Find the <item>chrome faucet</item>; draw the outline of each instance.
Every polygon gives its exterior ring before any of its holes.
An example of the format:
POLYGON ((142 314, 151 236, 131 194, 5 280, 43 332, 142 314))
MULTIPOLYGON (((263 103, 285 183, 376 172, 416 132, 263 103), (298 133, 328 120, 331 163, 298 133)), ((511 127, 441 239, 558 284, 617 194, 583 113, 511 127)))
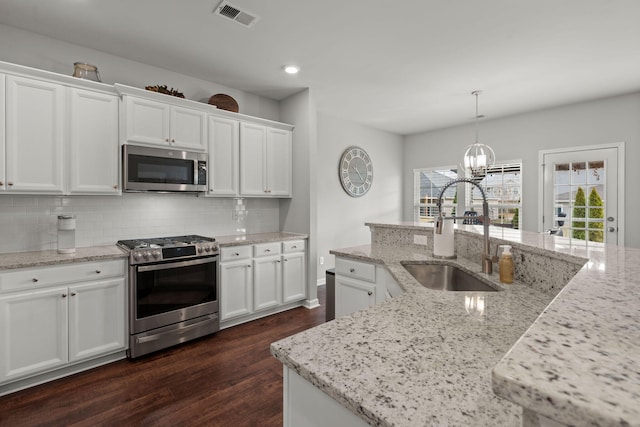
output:
MULTIPOLYGON (((441 210, 442 200, 445 190, 449 187, 454 184, 465 182, 474 185, 480 190, 483 200, 483 226, 484 248, 481 263, 483 273, 491 274, 492 272, 493 263, 498 261, 497 256, 492 256, 489 235, 489 226, 490 224, 488 203, 485 191, 479 184, 467 178, 459 178, 448 183, 444 186, 438 198, 437 206, 438 208, 438 217, 435 226, 435 232, 438 234, 442 234, 443 223, 445 218, 441 210)), ((453 216, 446 219, 479 219, 475 216, 453 216)))

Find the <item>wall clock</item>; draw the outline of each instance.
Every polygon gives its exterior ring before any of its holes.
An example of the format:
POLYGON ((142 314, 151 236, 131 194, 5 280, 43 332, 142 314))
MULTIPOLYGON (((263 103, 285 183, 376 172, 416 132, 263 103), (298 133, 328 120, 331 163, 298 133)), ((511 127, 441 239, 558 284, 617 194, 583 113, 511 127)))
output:
POLYGON ((373 168, 371 159, 365 150, 356 146, 350 146, 343 153, 340 160, 338 173, 340 181, 345 192, 352 197, 360 197, 367 193, 372 185, 373 175, 373 168))

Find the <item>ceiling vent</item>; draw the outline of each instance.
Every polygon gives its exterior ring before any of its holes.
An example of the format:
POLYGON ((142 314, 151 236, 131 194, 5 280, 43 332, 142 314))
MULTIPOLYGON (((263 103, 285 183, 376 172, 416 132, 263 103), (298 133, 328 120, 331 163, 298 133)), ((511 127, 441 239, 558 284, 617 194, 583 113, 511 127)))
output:
POLYGON ((237 23, 242 25, 248 28, 252 27, 259 19, 259 17, 255 15, 242 10, 225 0, 224 0, 215 8, 213 13, 232 20, 237 23))

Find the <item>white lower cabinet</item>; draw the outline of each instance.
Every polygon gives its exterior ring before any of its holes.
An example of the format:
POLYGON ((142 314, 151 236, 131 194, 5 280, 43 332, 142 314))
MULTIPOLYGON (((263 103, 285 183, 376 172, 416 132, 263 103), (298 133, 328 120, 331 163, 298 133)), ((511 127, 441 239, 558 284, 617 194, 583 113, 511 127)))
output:
POLYGON ((306 297, 305 240, 294 240, 290 241, 262 243, 253 245, 226 247, 221 248, 220 267, 220 292, 221 322, 235 320, 233 324, 242 323, 285 308, 290 304, 301 301, 306 297))
POLYGON ((336 257, 335 296, 335 314, 337 318, 368 307, 385 300, 387 297, 387 289, 389 282, 393 280, 384 266, 338 257, 336 257))
POLYGON ((253 281, 252 262, 250 258, 227 262, 220 262, 220 317, 221 321, 228 320, 240 316, 246 315, 252 313, 253 287, 253 281))
POLYGON ((124 260, 100 262, 81 263, 59 267, 46 267, 30 269, 12 270, 0 274, 0 374, 0 385, 122 350, 126 349, 125 270, 124 260), (22 285, 27 281, 31 283, 29 287, 22 285))

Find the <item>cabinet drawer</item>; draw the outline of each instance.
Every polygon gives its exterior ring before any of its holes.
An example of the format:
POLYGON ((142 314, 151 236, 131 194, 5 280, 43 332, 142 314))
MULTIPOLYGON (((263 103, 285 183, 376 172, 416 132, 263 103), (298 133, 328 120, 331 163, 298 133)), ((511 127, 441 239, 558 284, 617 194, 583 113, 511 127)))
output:
POLYGON ((96 280, 113 277, 121 277, 125 275, 125 260, 117 260, 90 262, 82 262, 53 266, 8 270, 0 273, 0 293, 21 290, 35 289, 49 286, 96 280))
POLYGON ((305 249, 305 241, 303 240, 294 240, 290 241, 286 241, 282 243, 282 249, 283 253, 287 253, 304 251, 305 249))
POLYGON ((230 261, 242 259, 251 258, 252 246, 248 245, 244 246, 239 246, 225 247, 221 248, 220 253, 220 262, 230 261))
POLYGON ((336 258, 335 264, 336 274, 359 279, 371 282, 375 282, 375 264, 366 263, 344 258, 336 258))
POLYGON ((276 255, 281 253, 281 242, 272 242, 268 243, 258 244, 254 245, 254 257, 267 256, 272 255, 276 255))

